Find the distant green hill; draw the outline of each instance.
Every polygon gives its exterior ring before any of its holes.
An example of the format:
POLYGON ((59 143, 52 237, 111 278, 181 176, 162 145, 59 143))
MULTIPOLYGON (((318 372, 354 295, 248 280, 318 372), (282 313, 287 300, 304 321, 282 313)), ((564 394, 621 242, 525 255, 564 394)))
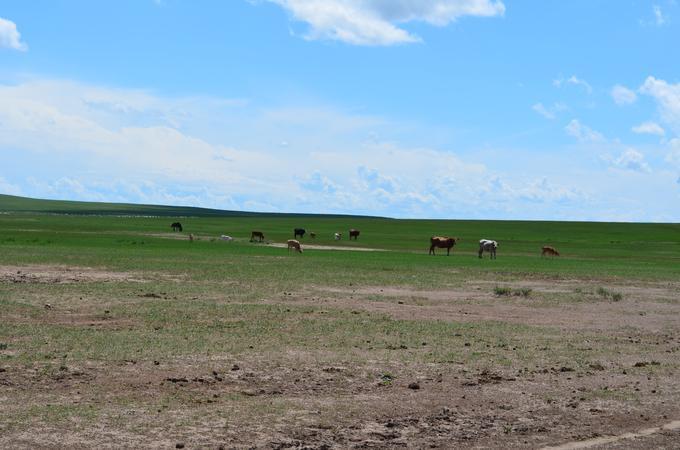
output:
POLYGON ((144 216, 193 217, 265 217, 269 216, 284 217, 357 217, 350 215, 289 214, 285 213, 269 213, 234 211, 182 206, 170 206, 135 204, 49 200, 37 199, 0 194, 0 212, 27 212, 57 214, 88 215, 119 215, 144 216))

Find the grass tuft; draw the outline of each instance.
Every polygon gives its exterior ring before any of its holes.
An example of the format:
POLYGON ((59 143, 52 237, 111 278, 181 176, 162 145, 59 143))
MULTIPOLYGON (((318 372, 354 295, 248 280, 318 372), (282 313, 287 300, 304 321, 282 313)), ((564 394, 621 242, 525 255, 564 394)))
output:
POLYGON ((621 301, 623 298, 623 294, 619 292, 617 292, 611 291, 603 287, 598 287, 597 291, 596 289, 597 294, 606 299, 610 299, 615 302, 621 301))
POLYGON ((496 296, 517 296, 528 297, 531 295, 532 289, 526 288, 512 289, 508 287, 503 287, 497 286, 493 289, 496 296))

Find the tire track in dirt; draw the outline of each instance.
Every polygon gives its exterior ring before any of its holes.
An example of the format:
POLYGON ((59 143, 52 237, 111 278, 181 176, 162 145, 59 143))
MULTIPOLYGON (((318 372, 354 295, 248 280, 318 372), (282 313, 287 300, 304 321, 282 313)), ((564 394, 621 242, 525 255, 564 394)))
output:
POLYGON ((680 430, 680 420, 676 420, 658 427, 654 427, 641 430, 637 432, 632 432, 626 433, 616 436, 608 436, 595 438, 582 441, 577 441, 565 443, 557 446, 550 446, 544 447, 540 450, 575 450, 595 447, 598 446, 616 443, 620 441, 639 438, 642 438, 666 431, 680 430))

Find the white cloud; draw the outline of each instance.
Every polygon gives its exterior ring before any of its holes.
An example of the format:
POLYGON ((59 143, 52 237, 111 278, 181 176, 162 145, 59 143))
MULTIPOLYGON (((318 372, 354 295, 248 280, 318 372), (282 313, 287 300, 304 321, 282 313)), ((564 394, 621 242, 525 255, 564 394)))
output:
MULTIPOLYGON (((374 137, 391 136, 404 125, 385 118, 352 114, 328 106, 275 108, 235 101, 216 99, 165 98, 142 91, 103 88, 71 82, 35 81, 0 87, 0 157, 9 163, 10 183, 0 180, 0 190, 34 197, 199 206, 240 210, 366 214, 402 217, 461 218, 609 219, 625 210, 626 217, 650 220, 664 212, 677 219, 679 211, 668 211, 668 197, 661 191, 669 183, 657 173, 646 175, 644 159, 624 154, 608 161, 611 166, 626 170, 607 171, 586 167, 573 152, 592 153, 590 147, 572 148, 560 158, 559 152, 525 158, 499 149, 506 159, 467 156, 434 148, 419 148, 374 137), (632 197, 641 205, 635 212, 625 207, 632 197), (646 177, 642 186, 626 182, 641 176, 646 177)), ((591 141, 600 135, 576 121, 569 127, 576 136, 591 141)), ((425 135, 423 128, 416 128, 416 134, 425 135)))
POLYGON ((674 166, 678 169, 680 169, 680 138, 674 138, 669 142, 670 152, 666 155, 665 160, 674 166))
POLYGON ((632 130, 634 133, 641 134, 649 134, 656 135, 661 137, 665 135, 665 130, 658 124, 654 122, 645 122, 641 124, 633 127, 632 130))
POLYGON ((591 94, 593 90, 591 85, 586 81, 577 77, 573 75, 567 79, 560 78, 553 80, 553 85, 559 88, 566 84, 568 84, 576 86, 580 86, 584 88, 588 94, 591 94))
POLYGON ((579 141, 585 143, 601 143, 605 141, 604 136, 600 133, 592 129, 587 126, 582 124, 579 120, 574 119, 565 127, 565 131, 571 136, 575 138, 579 141))
POLYGON ((21 37, 14 22, 0 17, 0 48, 8 48, 20 51, 25 51, 29 48, 25 43, 21 41, 21 37))
POLYGON ((674 129, 676 133, 680 133, 680 83, 675 84, 671 84, 665 81, 649 76, 639 90, 641 93, 653 97, 656 101, 662 119, 674 129))
POLYGON ((540 102, 533 105, 532 108, 533 110, 547 119, 552 120, 556 118, 558 112, 564 111, 567 109, 566 105, 560 103, 556 103, 549 107, 545 106, 540 102))
POLYGON ((308 23, 310 28, 306 38, 311 39, 325 39, 336 40, 356 45, 388 45, 419 42, 420 38, 399 27, 398 24, 416 21, 424 22, 437 26, 445 26, 463 16, 489 17, 503 15, 505 10, 504 4, 499 0, 433 0, 429 1, 407 0, 268 0, 288 10, 296 20, 308 23))
POLYGON ((15 195, 22 195, 22 191, 20 187, 7 181, 6 179, 0 176, 0 194, 15 195))
POLYGON ((634 103, 637 99, 637 96, 635 92, 621 85, 615 85, 611 91, 611 95, 615 103, 620 106, 634 103))
POLYGON ((659 26, 666 24, 667 20, 663 13, 660 6, 656 5, 653 5, 653 10, 655 22, 656 25, 659 26))
POLYGON ((619 156, 614 158, 610 157, 603 158, 608 161, 611 165, 613 167, 620 169, 636 172, 649 173, 651 170, 642 153, 634 149, 630 148, 622 152, 619 156))

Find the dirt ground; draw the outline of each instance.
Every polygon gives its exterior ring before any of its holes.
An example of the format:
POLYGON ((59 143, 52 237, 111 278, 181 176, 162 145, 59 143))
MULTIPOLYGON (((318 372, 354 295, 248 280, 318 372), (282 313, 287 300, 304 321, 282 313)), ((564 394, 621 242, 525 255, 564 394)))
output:
MULTIPOLYGON (((569 361, 554 365, 545 348, 530 359, 505 363, 424 363, 408 357, 377 359, 369 346, 352 350, 364 356, 358 359, 347 354, 291 351, 285 353, 178 357, 160 361, 137 359, 118 361, 92 360, 64 364, 51 371, 38 364, 12 364, 10 359, 0 359, 0 401, 5 419, 13 419, 0 434, 0 446, 7 448, 305 448, 309 449, 380 448, 587 448, 605 449, 680 448, 680 378, 677 371, 680 353, 680 283, 654 282, 608 286, 624 296, 619 302, 598 297, 596 281, 539 279, 503 284, 511 289, 531 289, 531 295, 494 295, 494 281, 474 280, 456 289, 422 291, 382 286, 334 289, 311 285, 281 296, 263 299, 265 303, 302 305, 381 314, 400 320, 451 321, 466 323, 501 323, 547 327, 580 344, 588 363, 569 361), (611 347, 604 353, 595 347, 606 341, 611 347), (596 351, 597 360, 587 356, 596 351)), ((139 274, 107 272, 92 269, 51 266, 0 267, 0 283, 144 282, 139 274)), ((112 319, 74 308, 60 312, 56 307, 48 323, 82 327, 105 327, 109 330, 136 328, 140 324, 112 319)), ((407 355, 420 349, 394 348, 395 355, 407 355)), ((18 322, 29 318, 4 317, 18 322)), ((514 351, 488 348, 487 352, 514 351)))

